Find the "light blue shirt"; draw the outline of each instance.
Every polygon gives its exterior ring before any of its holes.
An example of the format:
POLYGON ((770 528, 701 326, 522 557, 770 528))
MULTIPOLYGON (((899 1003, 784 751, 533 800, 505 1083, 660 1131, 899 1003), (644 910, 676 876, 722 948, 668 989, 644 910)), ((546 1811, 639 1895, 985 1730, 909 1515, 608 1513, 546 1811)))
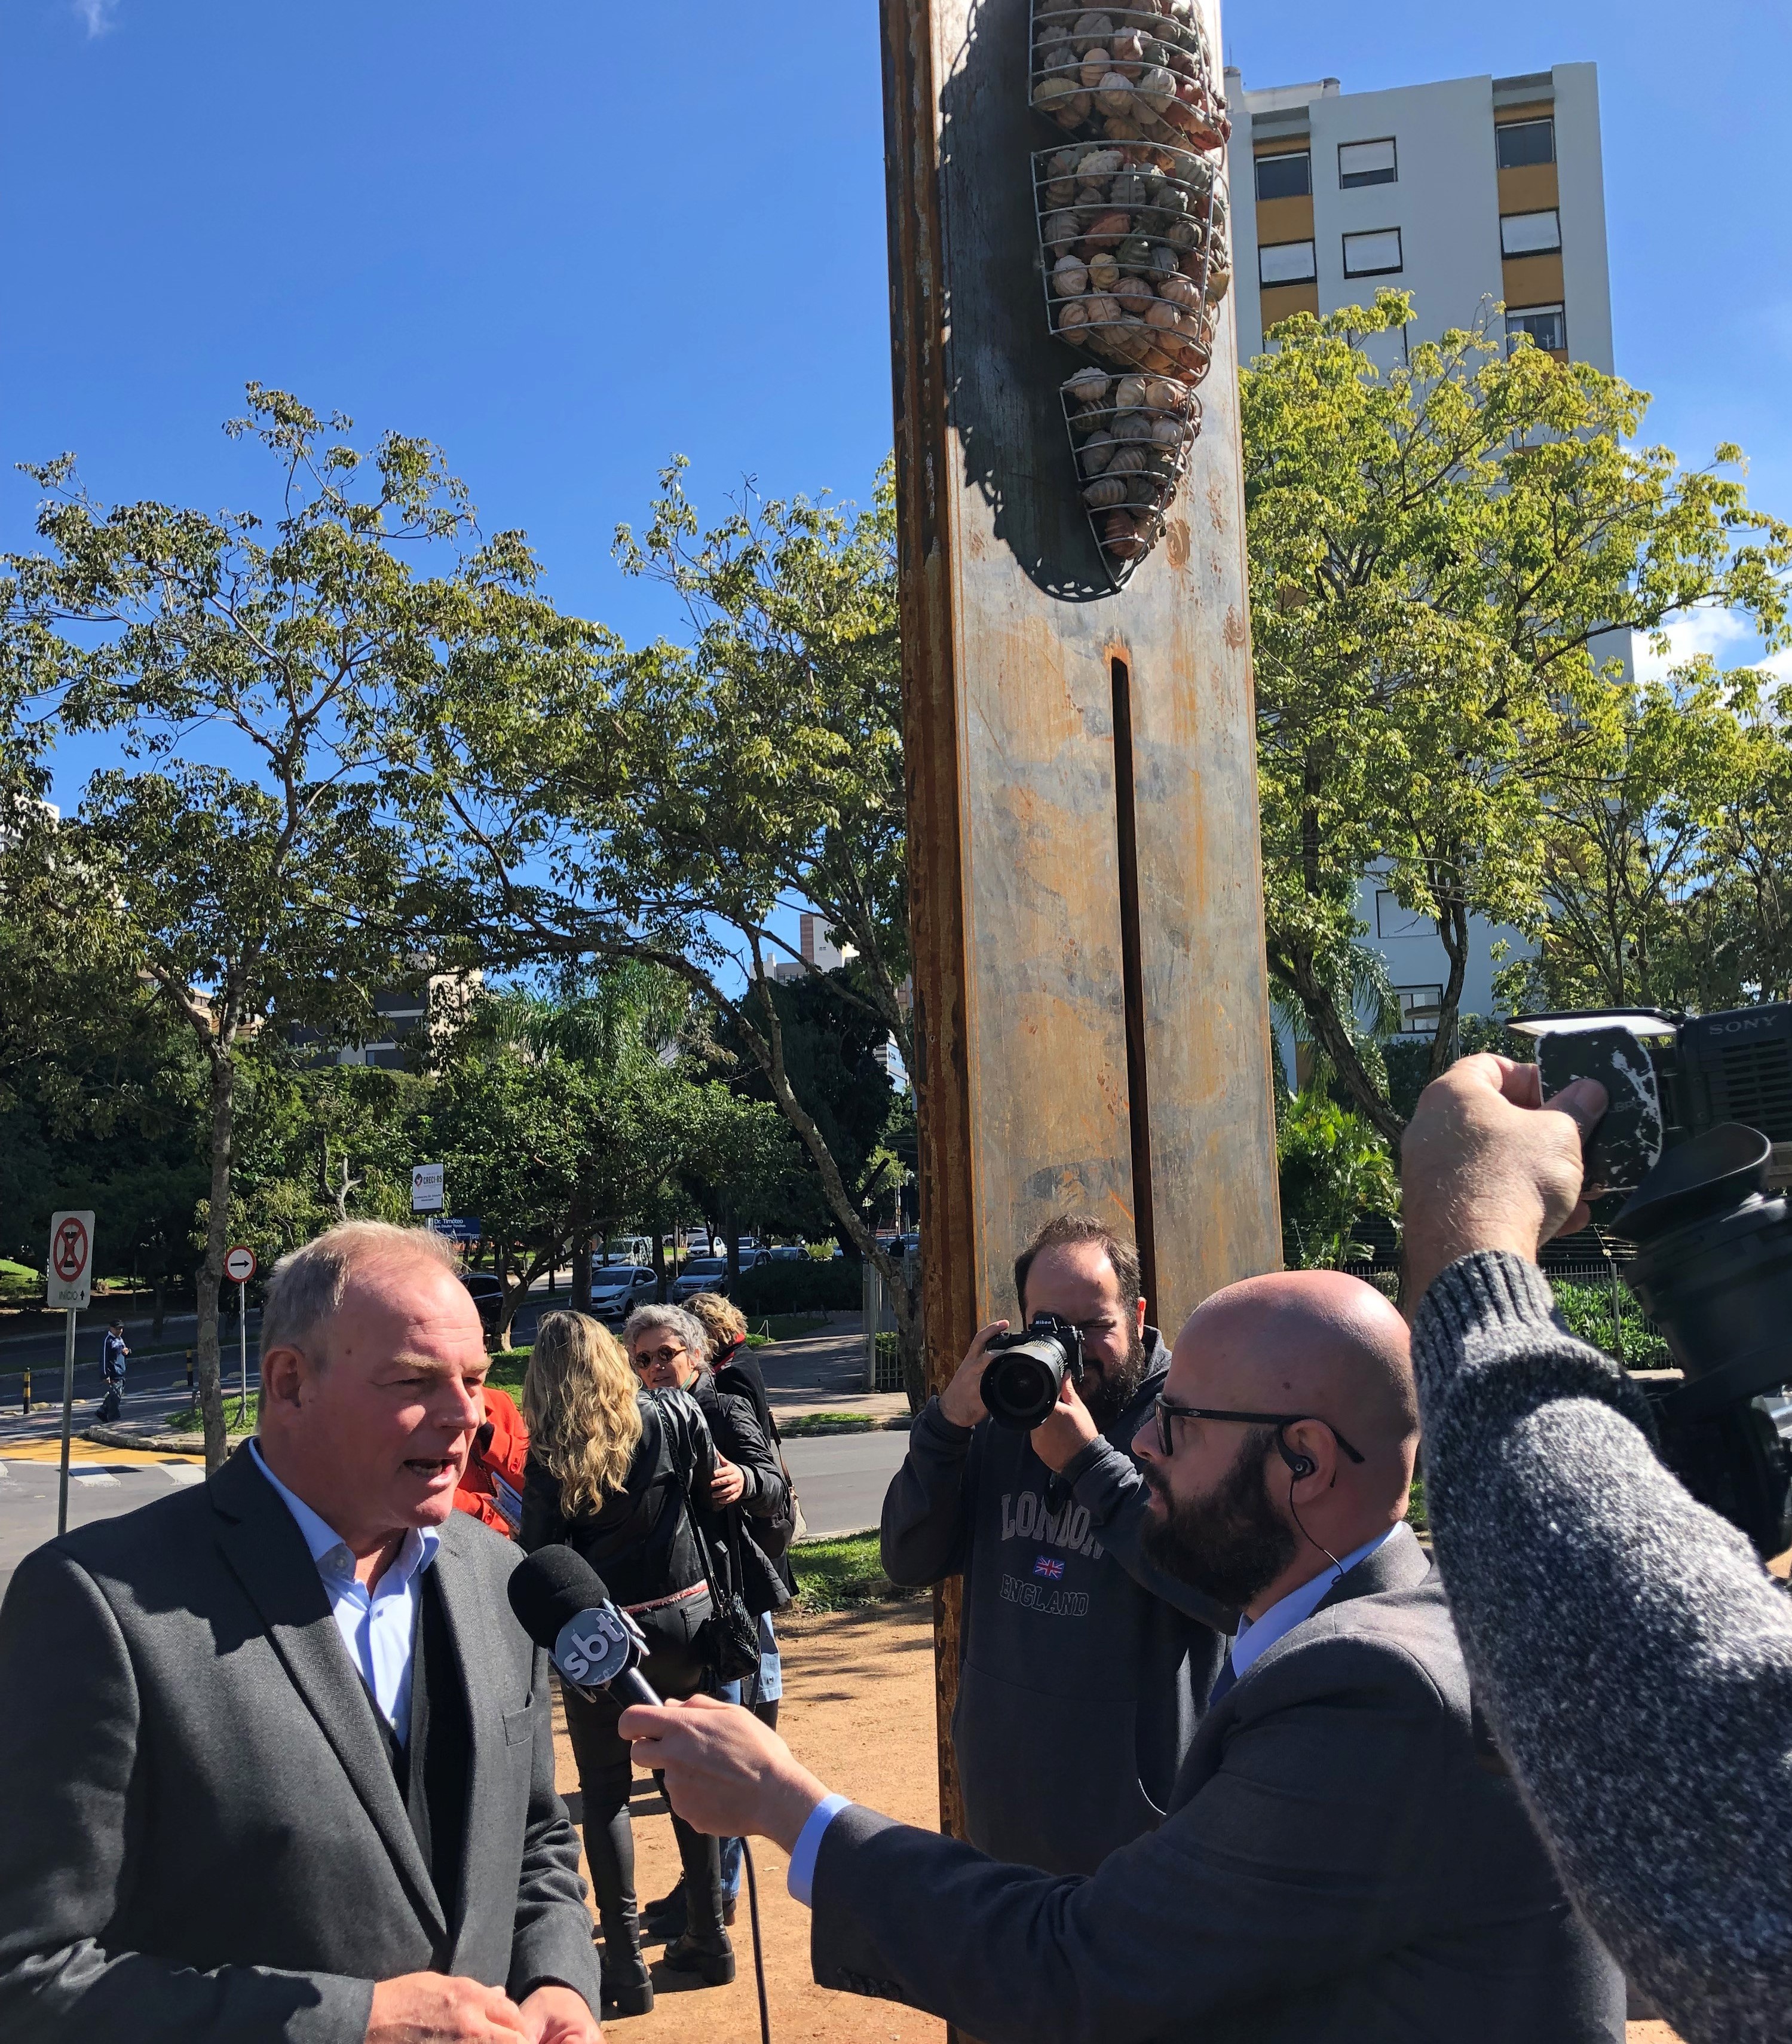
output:
POLYGON ((1391 1527, 1341 1557, 1335 1570, 1326 1570, 1284 1596, 1254 1621, 1241 1614, 1230 1657, 1234 1676, 1239 1677, 1270 1647, 1312 1614, 1341 1577, 1385 1544, 1398 1528, 1391 1527))
POLYGON ((417 1600, 424 1573, 436 1558, 441 1536, 435 1528, 412 1528, 371 1591, 356 1579, 355 1558, 347 1543, 314 1510, 286 1487, 271 1470, 254 1439, 250 1447, 258 1467, 289 1509, 317 1566, 337 1627, 353 1664, 399 1742, 408 1740, 417 1600))
MULTIPOLYGON (((1235 1676, 1241 1676, 1261 1654, 1312 1614, 1342 1575, 1379 1549, 1398 1529, 1391 1527, 1340 1558, 1336 1570, 1326 1570, 1282 1598, 1254 1622, 1241 1616, 1230 1656, 1235 1676)), ((850 1798, 831 1793, 811 1814, 797 1839, 792 1854, 787 1883, 791 1897, 806 1908, 812 1907, 815 1866, 823 1835, 839 1810, 848 1806, 850 1798)))

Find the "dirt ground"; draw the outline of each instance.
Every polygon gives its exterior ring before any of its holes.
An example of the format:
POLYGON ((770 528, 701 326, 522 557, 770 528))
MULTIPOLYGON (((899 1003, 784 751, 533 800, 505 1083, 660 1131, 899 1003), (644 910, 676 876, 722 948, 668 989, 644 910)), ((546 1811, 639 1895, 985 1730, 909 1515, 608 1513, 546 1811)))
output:
MULTIPOLYGON (((786 1689, 779 1728, 830 1787, 905 1821, 931 1827, 938 1823, 930 1604, 917 1600, 780 1623, 786 1689)), ((945 2026, 904 2007, 820 1989, 810 1978, 808 1913, 789 1898, 786 1855, 762 1840, 756 1846, 771 2024, 777 2044, 944 2044, 945 2026)), ((605 2034, 616 2044, 757 2044, 758 2029, 744 1888, 734 1936, 740 1968, 735 1984, 712 1989, 654 1965, 657 2008, 649 2017, 611 2019, 605 2034)), ((665 1893, 673 1884, 679 1865, 665 1806, 649 1778, 638 1776, 634 1800, 638 1885, 643 1900, 665 1893)), ((1675 2044, 1675 2034, 1663 2023, 1631 2023, 1626 2044, 1675 2044)), ((558 1735, 562 1791, 577 1791, 577 1776, 562 1728, 558 1735)))

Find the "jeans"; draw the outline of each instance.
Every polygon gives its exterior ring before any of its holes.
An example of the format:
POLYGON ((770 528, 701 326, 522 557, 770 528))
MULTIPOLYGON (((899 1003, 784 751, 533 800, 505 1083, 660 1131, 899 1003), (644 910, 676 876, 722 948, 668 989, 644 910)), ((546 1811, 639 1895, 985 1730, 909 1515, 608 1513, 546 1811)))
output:
MULTIPOLYGON (((758 1618, 761 1654, 759 1668, 753 1687, 752 1707, 777 1704, 782 1696, 781 1660, 770 1615, 764 1612, 758 1618)), ((741 1881, 742 1841, 737 1837, 722 1840, 721 1869, 723 1894, 730 1900, 738 1896, 741 1881)), ((721 1692, 727 1701, 743 1702, 742 1683, 736 1681, 726 1685, 721 1692)))

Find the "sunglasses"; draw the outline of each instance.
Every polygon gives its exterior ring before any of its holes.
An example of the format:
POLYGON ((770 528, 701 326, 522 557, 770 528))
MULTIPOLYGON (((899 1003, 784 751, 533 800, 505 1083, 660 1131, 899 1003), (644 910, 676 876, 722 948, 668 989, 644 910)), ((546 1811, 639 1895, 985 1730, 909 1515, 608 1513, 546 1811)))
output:
POLYGON ((674 1347, 662 1347, 656 1350, 641 1350, 637 1352, 633 1359, 637 1371, 643 1371, 655 1364, 669 1368, 689 1352, 683 1344, 674 1347))
POLYGON ((1167 1458, 1174 1454, 1173 1420, 1201 1420, 1234 1424, 1274 1426, 1279 1431, 1303 1420, 1314 1420, 1330 1429, 1339 1447, 1353 1463, 1363 1464, 1365 1457, 1352 1446, 1333 1424, 1316 1415, 1278 1413, 1199 1408, 1181 1404, 1161 1393, 1153 1400, 1156 1441, 1161 1454, 1167 1458))

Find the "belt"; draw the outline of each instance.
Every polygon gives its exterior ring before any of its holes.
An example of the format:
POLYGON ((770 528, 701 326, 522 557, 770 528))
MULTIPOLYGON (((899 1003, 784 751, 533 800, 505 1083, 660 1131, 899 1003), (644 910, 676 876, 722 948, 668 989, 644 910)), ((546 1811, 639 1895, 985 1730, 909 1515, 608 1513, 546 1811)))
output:
POLYGON ((682 1590, 667 1596, 640 1603, 625 1604, 620 1608, 629 1615, 635 1615, 668 1607, 708 1593, 708 1587, 706 1582, 700 1581, 682 1590))

